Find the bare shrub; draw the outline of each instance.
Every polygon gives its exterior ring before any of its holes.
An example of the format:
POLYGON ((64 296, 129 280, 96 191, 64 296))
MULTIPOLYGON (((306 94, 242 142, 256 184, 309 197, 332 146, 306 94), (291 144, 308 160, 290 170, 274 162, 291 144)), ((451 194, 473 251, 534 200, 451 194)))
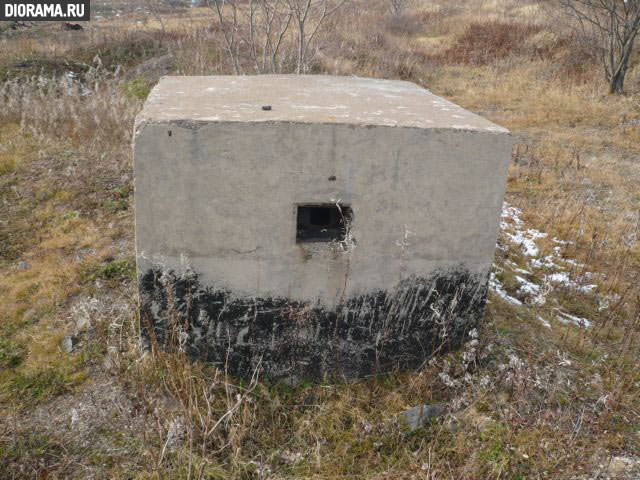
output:
POLYGON ((313 48, 321 29, 328 18, 349 0, 250 0, 243 2, 232 0, 207 0, 215 15, 224 40, 228 57, 236 74, 242 73, 249 68, 255 73, 276 73, 291 70, 299 74, 309 72, 315 53, 313 48))
POLYGON ((283 41, 291 23, 293 14, 284 2, 277 0, 251 0, 245 4, 231 0, 216 1, 208 2, 217 18, 220 31, 223 37, 227 53, 236 74, 240 74, 243 69, 243 59, 247 60, 257 73, 272 73, 279 72, 282 66, 282 53, 283 41))
POLYGON ((477 65, 484 65, 506 57, 521 50, 526 39, 540 31, 541 27, 535 25, 512 22, 496 21, 472 22, 458 39, 453 47, 449 49, 443 54, 444 60, 453 63, 459 63, 477 65))
POLYGON ((347 2, 347 0, 319 0, 315 1, 309 0, 287 0, 287 4, 294 17, 297 24, 297 44, 298 56, 296 73, 306 73, 309 69, 309 64, 313 57, 313 53, 311 50, 315 38, 324 22, 335 12, 347 2))
MULTIPOLYGON (((354 74, 379 78, 398 78, 408 80, 419 80, 428 64, 432 63, 424 48, 418 48, 409 37, 409 32, 395 34, 386 28, 386 21, 392 21, 385 12, 372 9, 365 9, 353 3, 345 7, 341 14, 332 18, 326 27, 341 34, 325 38, 318 45, 318 70, 343 75, 354 74)), ((404 31, 405 26, 399 28, 404 31)))

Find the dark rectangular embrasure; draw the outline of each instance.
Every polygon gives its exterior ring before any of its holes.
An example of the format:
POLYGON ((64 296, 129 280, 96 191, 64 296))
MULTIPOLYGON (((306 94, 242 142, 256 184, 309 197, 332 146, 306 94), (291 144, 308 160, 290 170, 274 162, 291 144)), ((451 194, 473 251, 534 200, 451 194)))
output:
POLYGON ((352 219, 352 211, 349 206, 336 204, 318 204, 314 205, 297 205, 297 217, 296 240, 298 243, 305 242, 325 242, 340 241, 344 240, 348 226, 352 219))

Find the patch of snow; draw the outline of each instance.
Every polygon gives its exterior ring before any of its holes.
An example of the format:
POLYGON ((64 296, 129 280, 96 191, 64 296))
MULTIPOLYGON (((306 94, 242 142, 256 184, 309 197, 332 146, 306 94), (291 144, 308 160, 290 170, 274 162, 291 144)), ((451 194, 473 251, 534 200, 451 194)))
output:
POLYGON ((500 242, 498 242, 496 246, 497 249, 503 252, 506 252, 510 249, 509 248, 507 245, 500 242))
POLYGON ((555 318, 563 324, 567 324, 571 323, 578 326, 585 328, 590 328, 592 324, 590 320, 572 315, 564 312, 559 311, 555 318))
POLYGON ((582 293, 591 293, 599 286, 596 284, 582 284, 581 282, 587 278, 584 277, 589 277, 589 275, 585 275, 578 277, 577 281, 572 280, 567 272, 556 272, 549 275, 544 276, 545 281, 552 283, 560 284, 562 287, 567 288, 573 289, 582 293))
POLYGON ((515 279, 520 285, 519 291, 526 294, 533 295, 539 294, 540 286, 529 281, 521 276, 515 275, 515 279))
MULTIPOLYGON (((528 296, 527 303, 540 306, 546 304, 546 297, 555 287, 568 289, 587 294, 593 293, 599 286, 592 281, 586 282, 594 277, 593 273, 585 272, 573 280, 566 267, 584 267, 574 259, 562 257, 562 246, 576 243, 554 237, 550 240, 556 244, 551 254, 540 257, 540 250, 536 242, 540 239, 547 237, 547 233, 531 228, 526 227, 521 218, 522 210, 505 202, 502 209, 500 226, 503 240, 497 244, 497 248, 503 251, 508 251, 510 243, 520 247, 524 256, 531 257, 527 262, 532 271, 520 267, 514 261, 506 260, 505 264, 515 275, 515 280, 520 284, 518 292, 528 296), (543 285, 539 285, 530 281, 533 270, 545 270, 546 274, 541 277, 543 285)), ((503 285, 493 276, 490 281, 490 287, 502 298, 516 305, 522 305, 521 301, 509 295, 505 290, 503 285)), ((583 326, 591 325, 588 320, 579 318, 569 319, 563 317, 565 321, 570 321, 583 326)))
POLYGON ((574 259, 570 259, 562 258, 564 259, 560 259, 565 263, 566 263, 575 267, 583 267, 584 265, 579 263, 574 259))
POLYGON ((502 211, 501 216, 503 218, 507 218, 511 220, 515 225, 520 225, 524 222, 519 218, 522 210, 516 207, 510 206, 508 203, 504 202, 502 211))
POLYGON ((576 288, 579 291, 583 293, 591 293, 599 286, 596 284, 589 284, 585 285, 581 285, 576 288))
POLYGON ((531 236, 532 239, 544 238, 547 237, 548 234, 543 232, 541 232, 535 229, 527 229, 527 233, 531 236))
POLYGON ((558 283, 567 284, 571 282, 569 275, 565 272, 557 272, 552 274, 551 274, 544 277, 546 281, 549 281, 554 283, 558 283))
POLYGON ((548 255, 540 259, 533 259, 529 262, 532 267, 536 269, 540 269, 545 268, 550 269, 559 268, 553 260, 554 257, 552 255, 548 255))
POLYGON ((502 285, 500 281, 496 278, 493 272, 490 275, 489 283, 489 287, 495 291, 497 295, 504 299, 506 301, 514 305, 520 306, 523 305, 521 301, 507 294, 502 285))
POLYGON ((534 229, 528 229, 524 230, 519 227, 523 225, 523 221, 519 218, 522 212, 520 209, 511 206, 505 202, 502 209, 500 227, 504 234, 508 237, 511 242, 522 246, 525 255, 535 257, 539 256, 539 250, 534 240, 546 237, 547 234, 534 229), (507 231, 512 229, 512 232, 507 231))
POLYGON ((532 238, 528 238, 524 236, 523 232, 518 231, 514 234, 506 233, 506 234, 510 239, 513 243, 521 245, 526 256, 530 256, 537 257, 539 254, 539 250, 536 244, 532 238))

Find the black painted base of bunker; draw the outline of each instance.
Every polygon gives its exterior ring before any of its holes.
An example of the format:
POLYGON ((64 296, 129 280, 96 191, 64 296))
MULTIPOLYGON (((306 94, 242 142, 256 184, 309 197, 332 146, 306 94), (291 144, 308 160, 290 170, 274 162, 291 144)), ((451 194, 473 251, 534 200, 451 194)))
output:
POLYGON ((434 275, 428 278, 408 278, 392 291, 380 291, 348 298, 337 309, 327 310, 319 304, 293 302, 284 298, 238 298, 230 292, 201 284, 198 275, 192 272, 179 276, 173 272, 150 270, 139 279, 142 337, 166 348, 181 346, 193 357, 212 362, 234 376, 249 378, 256 371, 272 379, 286 379, 292 382, 351 379, 398 369, 417 368, 434 352, 458 348, 469 330, 476 326, 482 317, 486 300, 486 278, 462 270, 434 275))

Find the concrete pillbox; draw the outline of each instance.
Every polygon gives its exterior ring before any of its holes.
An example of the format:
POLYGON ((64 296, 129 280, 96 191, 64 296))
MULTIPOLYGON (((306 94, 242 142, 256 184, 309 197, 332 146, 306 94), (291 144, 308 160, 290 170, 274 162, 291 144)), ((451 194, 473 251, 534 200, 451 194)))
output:
POLYGON ((292 381, 355 378, 393 369, 419 367, 432 352, 457 346, 483 316, 489 271, 492 264, 512 142, 508 131, 409 82, 349 77, 268 75, 254 76, 166 77, 154 88, 136 122, 134 144, 137 267, 144 337, 161 345, 176 345, 239 376, 250 376, 257 370, 272 378, 286 378, 292 381))

